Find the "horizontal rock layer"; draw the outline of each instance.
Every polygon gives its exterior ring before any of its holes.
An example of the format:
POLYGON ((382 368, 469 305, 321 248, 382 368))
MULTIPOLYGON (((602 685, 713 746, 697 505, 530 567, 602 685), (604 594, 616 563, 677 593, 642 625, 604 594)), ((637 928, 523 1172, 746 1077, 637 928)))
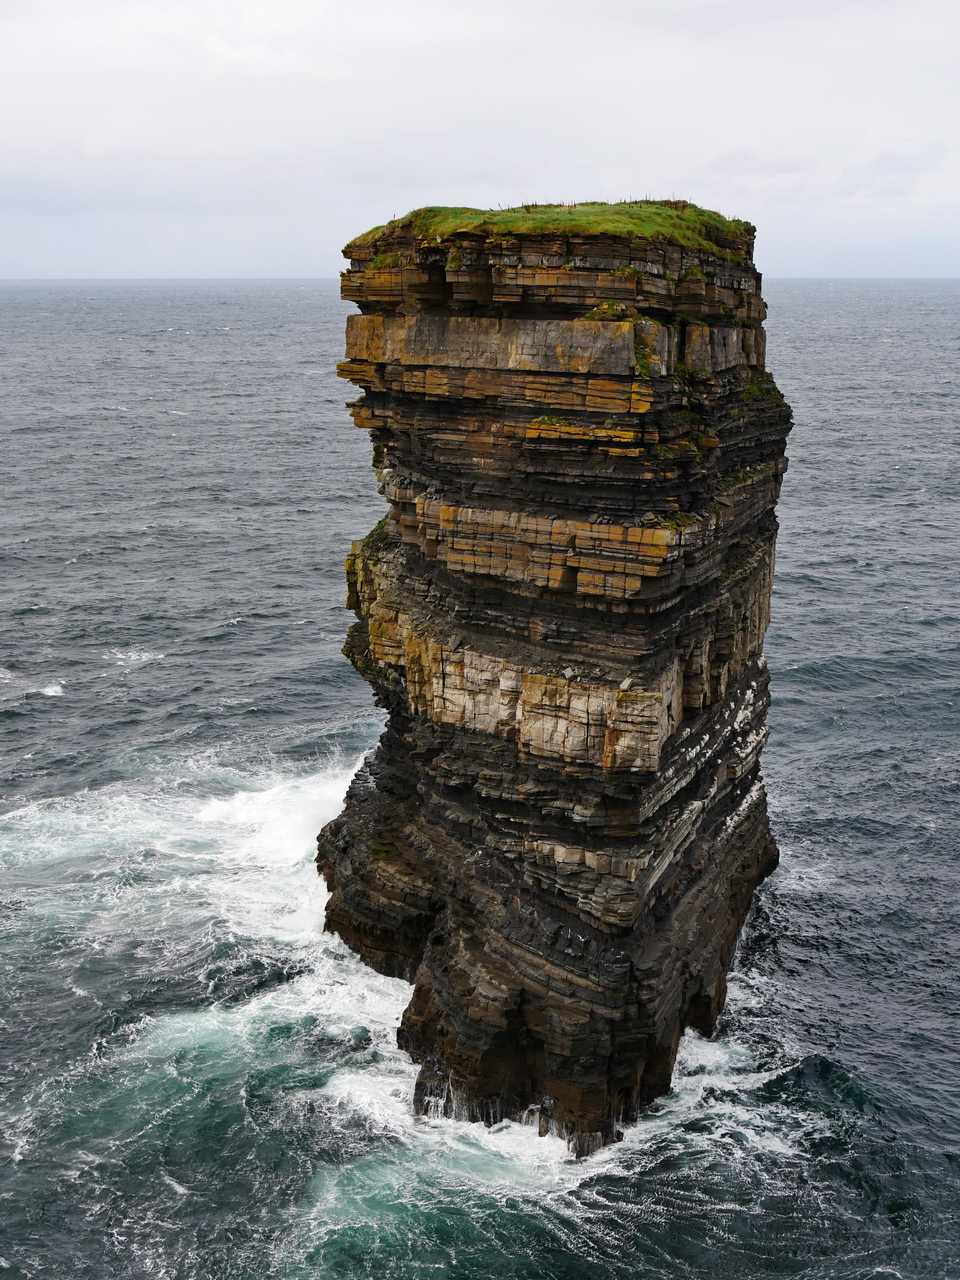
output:
POLYGON ((687 1025, 710 1033, 724 999, 725 973, 755 885, 776 863, 758 768, 767 698, 762 642, 768 621, 778 494, 790 413, 763 366, 763 305, 745 234, 720 251, 613 236, 461 233, 424 241, 402 222, 353 245, 342 292, 361 308, 348 322, 344 375, 364 389, 352 413, 373 438, 374 463, 391 512, 346 561, 351 605, 359 615, 345 649, 390 715, 382 743, 351 786, 344 814, 321 833, 319 862, 332 890, 327 922, 374 967, 416 983, 399 1040, 420 1064, 418 1109, 481 1119, 523 1118, 567 1136, 580 1153, 611 1140, 643 1104, 667 1089, 679 1037, 687 1025))

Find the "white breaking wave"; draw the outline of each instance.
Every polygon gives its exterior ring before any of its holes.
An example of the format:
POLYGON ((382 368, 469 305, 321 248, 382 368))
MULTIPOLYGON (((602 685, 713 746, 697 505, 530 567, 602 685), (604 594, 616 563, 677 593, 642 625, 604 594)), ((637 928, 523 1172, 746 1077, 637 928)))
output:
MULTIPOLYGON (((591 1195, 588 1184, 599 1175, 622 1176, 657 1162, 665 1146, 696 1158, 794 1160, 804 1122, 783 1107, 760 1107, 749 1095, 776 1073, 760 1070, 747 1046, 685 1037, 673 1093, 625 1134, 624 1141, 577 1163, 558 1137, 539 1138, 536 1128, 507 1121, 494 1126, 413 1116, 412 1101, 417 1068, 396 1046, 396 1031, 411 994, 410 984, 374 973, 322 926, 327 892, 314 864, 316 833, 338 813, 355 766, 330 766, 309 776, 228 775, 202 759, 169 761, 165 778, 138 787, 127 783, 35 803, 0 818, 0 859, 47 868, 49 889, 32 900, 34 913, 68 924, 92 954, 112 955, 132 941, 157 948, 164 971, 187 973, 198 952, 230 943, 266 963, 285 956, 295 976, 249 995, 147 1014, 123 1037, 45 1088, 6 1124, 18 1159, 32 1158, 44 1115, 84 1104, 72 1100, 90 1071, 108 1071, 117 1137, 76 1160, 111 1163, 124 1157, 126 1134, 149 1124, 160 1101, 167 1119, 183 1107, 185 1132, 192 1132, 189 1108, 199 1089, 217 1087, 225 1099, 244 1095, 260 1069, 274 1063, 315 1064, 310 1038, 329 1049, 329 1068, 277 1093, 266 1122, 282 1132, 318 1133, 318 1142, 340 1144, 345 1157, 320 1164, 289 1209, 272 1251, 281 1272, 325 1238, 366 1224, 375 1233, 397 1205, 434 1204, 438 1195, 463 1203, 540 1204, 545 1196, 591 1195), (85 874, 74 882, 55 873, 60 860, 66 869, 84 861, 85 874)), ((190 1195, 190 1178, 160 1170, 159 1178, 179 1199, 190 1195)))
POLYGON ((15 701, 31 694, 40 694, 47 697, 59 697, 64 695, 63 682, 56 680, 39 681, 36 677, 30 678, 0 666, 0 701, 15 701))
POLYGON ((101 655, 105 661, 112 661, 117 667, 130 668, 142 666, 150 662, 162 660, 165 654, 138 647, 127 649, 113 648, 101 655))
MULTIPOLYGON (((168 933, 172 941, 183 935, 190 917, 208 919, 212 914, 225 922, 226 929, 249 940, 303 945, 320 939, 326 891, 313 863, 316 834, 339 810, 354 767, 337 766, 310 776, 288 778, 231 776, 247 785, 226 798, 196 798, 196 790, 221 786, 232 777, 203 763, 182 759, 168 763, 171 775, 152 784, 115 783, 98 790, 33 802, 0 818, 0 859, 11 863, 87 860, 91 873, 79 893, 81 914, 91 935, 116 936, 168 933)), ((49 902, 51 912, 59 911, 59 895, 49 902)))

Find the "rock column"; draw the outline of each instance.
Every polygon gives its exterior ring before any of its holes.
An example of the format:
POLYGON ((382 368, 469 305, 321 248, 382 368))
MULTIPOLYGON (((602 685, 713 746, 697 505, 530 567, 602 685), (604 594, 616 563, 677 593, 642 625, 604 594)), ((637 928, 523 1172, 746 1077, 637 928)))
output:
POLYGON ((491 1122, 510 1116, 566 1136, 580 1155, 608 1142, 668 1085, 682 1030, 712 1031, 724 1001, 726 972, 755 887, 777 864, 759 769, 768 697, 762 641, 768 623, 776 521, 790 411, 764 368, 763 307, 748 224, 701 228, 700 245, 600 232, 505 230, 475 225, 433 235, 412 215, 348 245, 343 292, 361 311, 348 319, 345 376, 364 389, 352 416, 372 436, 374 463, 390 513, 347 559, 350 604, 358 616, 345 650, 390 717, 380 744, 350 787, 344 813, 321 834, 319 863, 332 892, 326 921, 372 967, 415 984, 398 1040, 420 1066, 417 1110, 491 1122))

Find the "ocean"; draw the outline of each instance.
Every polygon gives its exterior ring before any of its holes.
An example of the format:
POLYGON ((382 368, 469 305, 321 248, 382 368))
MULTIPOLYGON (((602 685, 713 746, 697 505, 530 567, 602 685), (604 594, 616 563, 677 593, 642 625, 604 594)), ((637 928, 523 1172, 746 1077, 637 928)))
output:
POLYGON ((560 1143, 508 1122, 494 1127, 412 1117, 413 1067, 393 1039, 411 988, 371 972, 322 927, 325 892, 312 864, 316 831, 338 811, 350 775, 381 729, 369 690, 339 653, 345 631, 343 556, 384 512, 369 463, 369 442, 342 407, 352 390, 334 377, 347 307, 332 281, 7 283, 0 285, 0 418, 3 430, 0 880, 0 1277, 108 1280, 421 1280, 848 1280, 960 1278, 960 619, 958 475, 960 281, 767 281, 769 364, 796 414, 783 497, 773 624, 766 643, 774 692, 764 770, 782 867, 760 890, 737 955, 726 1013, 715 1038, 685 1037, 674 1089, 614 1146, 577 1163, 560 1143))

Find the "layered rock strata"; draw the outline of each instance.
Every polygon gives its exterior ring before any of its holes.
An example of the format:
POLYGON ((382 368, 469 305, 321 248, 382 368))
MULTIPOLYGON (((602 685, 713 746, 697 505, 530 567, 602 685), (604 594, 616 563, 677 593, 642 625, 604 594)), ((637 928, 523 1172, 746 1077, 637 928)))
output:
POLYGON ((420 1065, 417 1110, 483 1120, 526 1119, 567 1137, 580 1154, 612 1140, 643 1105, 666 1091, 683 1029, 711 1033, 724 1000, 726 971, 755 886, 777 863, 758 766, 768 699, 762 640, 768 624, 776 519, 790 411, 764 368, 763 304, 751 256, 753 229, 680 204, 641 207, 638 232, 623 224, 624 206, 556 210, 556 226, 539 227, 550 211, 418 211, 350 244, 342 294, 360 308, 347 322, 347 359, 339 371, 364 390, 351 412, 373 439, 374 462, 390 514, 348 557, 349 603, 358 615, 345 649, 390 717, 379 747, 352 783, 343 814, 321 833, 319 863, 332 892, 326 922, 375 969, 415 983, 398 1041, 420 1065))

